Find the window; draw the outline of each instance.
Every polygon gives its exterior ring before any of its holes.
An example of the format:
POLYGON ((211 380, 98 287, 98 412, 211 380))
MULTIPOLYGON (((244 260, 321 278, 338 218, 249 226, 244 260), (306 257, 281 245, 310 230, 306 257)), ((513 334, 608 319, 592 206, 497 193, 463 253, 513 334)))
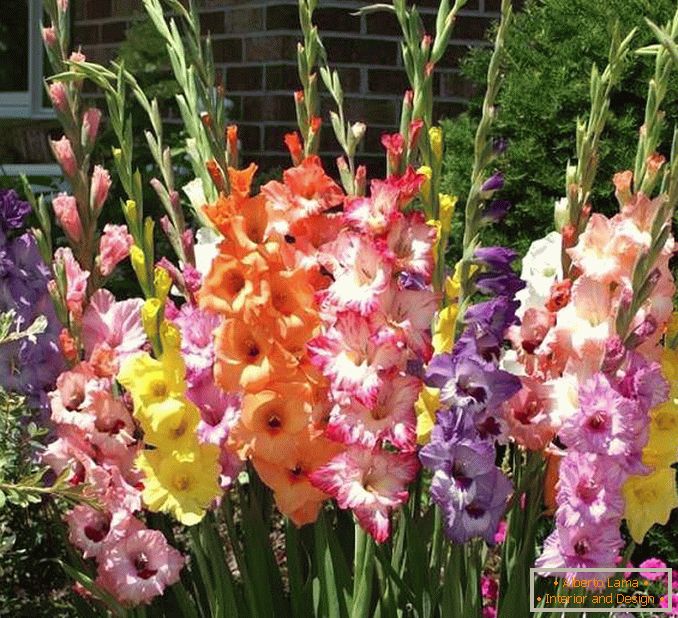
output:
POLYGON ((44 104, 43 66, 43 54, 41 33, 42 11, 42 0, 2 0, 2 19, 0 23, 0 118, 31 118, 52 117, 52 110, 44 104))

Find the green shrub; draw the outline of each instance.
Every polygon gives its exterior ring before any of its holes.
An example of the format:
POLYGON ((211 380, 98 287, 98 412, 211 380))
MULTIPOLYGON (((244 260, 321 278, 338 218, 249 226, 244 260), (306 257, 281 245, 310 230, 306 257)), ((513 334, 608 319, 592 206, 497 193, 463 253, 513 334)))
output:
MULTIPOLYGON (((644 21, 644 17, 663 25, 675 12, 675 0, 527 0, 524 9, 517 14, 507 45, 506 77, 499 95, 496 134, 508 139, 509 148, 500 166, 506 174, 506 187, 501 195, 513 203, 513 209, 503 224, 488 231, 484 242, 505 244, 524 252, 532 241, 553 229, 553 202, 565 194, 565 165, 575 153, 574 133, 577 116, 587 113, 589 106, 589 76, 593 62, 602 71, 605 66, 615 20, 619 19, 621 31, 625 33, 637 26, 638 32, 633 47, 637 48, 653 42, 652 34, 644 21)), ((593 210, 608 212, 615 207, 611 179, 615 171, 633 168, 638 127, 642 124, 647 84, 653 68, 653 57, 634 57, 611 101, 611 114, 601 148, 599 172, 593 196, 593 210)), ((472 136, 478 121, 490 51, 483 47, 470 53, 463 63, 462 74, 473 83, 478 94, 472 100, 468 112, 457 119, 444 121, 446 148, 444 190, 462 195, 468 190, 472 150, 472 136)), ((678 115, 676 86, 670 90, 664 106, 671 131, 678 115)), ((668 148, 671 137, 667 129, 663 145, 668 148)))

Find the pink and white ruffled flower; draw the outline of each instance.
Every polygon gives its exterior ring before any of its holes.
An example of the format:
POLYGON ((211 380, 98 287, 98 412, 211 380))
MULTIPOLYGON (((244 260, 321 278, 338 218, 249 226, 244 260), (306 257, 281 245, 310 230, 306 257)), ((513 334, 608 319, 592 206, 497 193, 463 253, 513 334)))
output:
POLYGON ((82 236, 82 226, 78 211, 76 198, 65 193, 61 193, 52 199, 52 206, 54 210, 57 221, 67 235, 75 242, 79 242, 82 236))
POLYGON ((617 246, 614 223, 602 214, 594 213, 590 218, 585 230, 580 236, 577 245, 568 251, 574 265, 581 269, 589 278, 602 283, 608 283, 619 280, 623 269, 617 251, 617 246))
POLYGON ((99 557, 99 576, 95 582, 114 595, 119 602, 128 605, 134 605, 151 602, 153 598, 162 594, 166 588, 179 580, 181 570, 184 564, 184 558, 178 551, 169 545, 162 533, 156 530, 141 529, 106 547, 99 557))
POLYGON ((326 429, 326 437, 348 444, 357 444, 369 448, 378 446, 385 441, 402 451, 410 452, 416 449, 416 416, 414 410, 414 405, 421 389, 421 382, 418 378, 411 376, 396 375, 385 381, 384 385, 379 391, 377 400, 374 406, 369 408, 356 401, 348 401, 345 405, 335 404, 331 411, 326 429))
POLYGON ((344 219, 346 223, 361 232, 369 234, 380 235, 384 233, 399 219, 403 217, 398 206, 400 191, 394 184, 387 181, 372 180, 370 197, 350 197, 346 199, 344 209, 344 219))
POLYGON ((344 231, 330 246, 325 248, 325 254, 331 256, 331 263, 326 265, 334 277, 334 281, 324 293, 325 302, 338 311, 354 310, 362 315, 369 315, 377 308, 380 294, 384 292, 390 283, 392 274, 391 261, 382 246, 362 236, 344 231))
POLYGON ((390 512, 405 502, 408 496, 407 486, 414 478, 419 468, 418 460, 415 453, 392 453, 378 449, 370 449, 358 446, 351 446, 344 452, 334 458, 327 464, 309 474, 310 483, 335 498, 340 508, 351 509, 362 527, 380 544, 390 536, 390 512))
POLYGON ((82 336, 85 352, 89 357, 97 345, 105 343, 114 351, 119 361, 123 360, 128 356, 141 350, 147 340, 142 324, 140 311, 144 301, 140 299, 130 299, 122 301, 116 301, 112 293, 107 290, 101 289, 94 293, 84 314, 82 328, 82 336))
POLYGON ((350 312, 340 314, 335 324, 324 333, 308 342, 307 346, 311 354, 311 362, 318 367, 330 381, 335 401, 349 400, 354 398, 367 407, 373 406, 384 383, 384 373, 398 364, 402 359, 402 355, 395 341, 384 339, 376 342, 369 320, 354 313, 350 312))
POLYGON ((426 222, 422 213, 414 212, 396 220, 390 227, 386 239, 387 247, 394 260, 393 269, 395 273, 408 273, 421 276, 425 284, 430 283, 431 275, 433 268, 433 255, 432 248, 436 238, 436 229, 426 222))
POLYGON ((439 306, 439 295, 428 289, 416 290, 398 289, 391 285, 380 298, 379 306, 369 318, 374 332, 378 333, 377 340, 397 341, 399 346, 404 348, 403 353, 411 355, 425 361, 429 360, 432 353, 431 332, 430 326, 434 315, 439 306))

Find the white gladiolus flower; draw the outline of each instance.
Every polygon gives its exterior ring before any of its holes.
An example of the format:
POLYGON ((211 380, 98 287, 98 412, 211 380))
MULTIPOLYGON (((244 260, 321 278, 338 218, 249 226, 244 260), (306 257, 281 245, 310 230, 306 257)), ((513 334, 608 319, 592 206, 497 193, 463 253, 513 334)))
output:
POLYGON ((548 301, 552 284, 557 280, 562 280, 562 271, 561 256, 562 238, 560 233, 553 231, 543 238, 533 242, 523 260, 522 265, 521 277, 527 284, 525 288, 517 293, 516 298, 522 304, 516 313, 520 318, 529 307, 541 307, 548 301))

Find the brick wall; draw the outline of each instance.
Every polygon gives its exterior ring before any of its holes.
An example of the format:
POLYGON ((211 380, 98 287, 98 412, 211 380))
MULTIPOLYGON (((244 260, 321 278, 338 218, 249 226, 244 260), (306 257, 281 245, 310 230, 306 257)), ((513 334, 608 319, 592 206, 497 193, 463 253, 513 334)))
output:
MULTIPOLYGON (((296 44, 299 39, 297 6, 295 0, 198 0, 203 30, 211 33, 215 58, 230 97, 235 104, 234 115, 240 127, 245 155, 260 161, 263 167, 289 163, 282 144, 282 135, 295 127, 295 119, 292 91, 299 87, 296 65, 296 44)), ((395 15, 382 13, 354 17, 351 12, 367 3, 348 0, 320 0, 315 16, 333 68, 338 68, 345 92, 347 118, 352 121, 362 120, 369 124, 361 160, 381 159, 380 136, 397 126, 402 95, 407 83, 399 50, 399 31, 395 15)), ((463 109, 470 88, 457 75, 458 62, 471 45, 483 44, 484 31, 498 15, 500 0, 469 0, 458 19, 449 49, 440 63, 435 75, 436 117, 452 116, 463 109)), ((130 22, 142 9, 140 0, 81 0, 74 3, 74 40, 91 57, 98 61, 107 61, 115 56, 117 46, 130 22)), ((417 3, 429 31, 433 31, 437 0, 421 0, 417 3)), ((321 143, 322 154, 330 155, 338 149, 328 122, 321 143)))

